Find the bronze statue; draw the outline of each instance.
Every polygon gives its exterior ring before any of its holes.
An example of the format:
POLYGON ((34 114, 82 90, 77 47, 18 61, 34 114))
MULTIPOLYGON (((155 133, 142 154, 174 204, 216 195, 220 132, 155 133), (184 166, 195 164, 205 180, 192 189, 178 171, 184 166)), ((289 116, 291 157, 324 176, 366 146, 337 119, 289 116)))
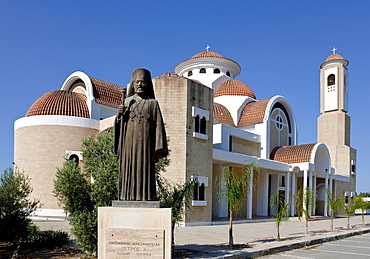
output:
POLYGON ((123 98, 123 104, 119 106, 118 114, 115 119, 114 130, 114 152, 118 156, 120 161, 119 176, 119 200, 128 201, 156 201, 156 195, 155 164, 160 158, 167 156, 168 152, 165 129, 163 120, 159 105, 155 99, 153 86, 150 71, 143 69, 137 69, 133 71, 131 81, 128 87, 127 98, 123 98))

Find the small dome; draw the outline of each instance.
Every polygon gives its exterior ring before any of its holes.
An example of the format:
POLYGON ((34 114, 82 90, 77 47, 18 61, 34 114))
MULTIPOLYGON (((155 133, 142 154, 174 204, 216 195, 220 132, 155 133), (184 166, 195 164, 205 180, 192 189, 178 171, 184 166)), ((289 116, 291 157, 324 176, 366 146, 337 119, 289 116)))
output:
POLYGON ((82 94, 76 93, 71 91, 61 90, 52 91, 45 94, 35 101, 26 114, 26 117, 30 116, 43 115, 53 115, 72 116, 79 117, 90 118, 89 111, 88 107, 86 103, 86 97, 82 94))
POLYGON ((325 66, 327 62, 335 61, 339 61, 344 62, 344 64, 347 66, 349 63, 349 61, 344 59, 341 55, 334 53, 336 54, 332 54, 325 60, 326 61, 322 63, 320 67, 324 67, 324 64, 325 66))
POLYGON ((196 58, 211 57, 224 58, 223 56, 215 52, 209 51, 206 51, 199 53, 195 55, 192 57, 190 58, 192 59, 196 58))
POLYGON ((215 92, 214 97, 222 96, 226 95, 233 96, 247 96, 256 99, 256 97, 254 93, 249 86, 242 82, 238 80, 232 79, 224 81, 220 83, 215 92))
POLYGON ((220 123, 230 126, 235 127, 235 125, 231 115, 228 109, 224 106, 218 103, 214 102, 214 109, 213 116, 214 114, 214 119, 220 121, 220 123))
POLYGON ((326 59, 325 63, 326 62, 334 60, 344 60, 342 56, 338 54, 332 54, 326 59))

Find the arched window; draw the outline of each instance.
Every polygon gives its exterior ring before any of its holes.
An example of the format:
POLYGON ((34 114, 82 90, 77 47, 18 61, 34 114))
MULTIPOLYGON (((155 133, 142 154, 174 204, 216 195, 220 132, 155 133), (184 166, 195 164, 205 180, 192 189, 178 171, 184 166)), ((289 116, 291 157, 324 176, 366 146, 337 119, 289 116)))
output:
POLYGON ((204 201, 205 199, 205 184, 203 183, 196 182, 194 188, 193 200, 200 201, 204 201))
POLYGON ((226 75, 230 77, 230 72, 228 71, 227 70, 226 75))
POLYGON ((201 68, 200 71, 200 73, 206 73, 206 69, 205 68, 201 68))
POLYGON ((202 118, 200 121, 200 133, 202 134, 206 134, 206 119, 207 118, 203 117, 202 118))
POLYGON ((330 86, 335 84, 335 75, 334 74, 330 74, 327 79, 327 85, 330 86))
POLYGON ((198 114, 195 118, 195 132, 199 133, 200 131, 200 119, 198 114))
POLYGON ((214 74, 220 74, 220 69, 216 68, 215 70, 214 68, 214 74))
POLYGON ((73 154, 69 157, 69 161, 70 160, 74 161, 78 166, 79 162, 79 157, 75 154, 73 154))
POLYGON ((192 74, 192 71, 189 71, 188 73, 188 77, 192 76, 193 72, 192 74))

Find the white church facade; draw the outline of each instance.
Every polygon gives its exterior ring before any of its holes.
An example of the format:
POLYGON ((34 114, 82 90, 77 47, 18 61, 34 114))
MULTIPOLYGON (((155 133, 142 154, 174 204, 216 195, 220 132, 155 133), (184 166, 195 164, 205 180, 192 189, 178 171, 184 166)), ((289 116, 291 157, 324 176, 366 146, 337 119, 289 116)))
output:
MULTIPOLYGON (((207 50, 179 63, 175 68, 173 73, 167 73, 153 79, 156 97, 160 105, 166 126, 167 133, 170 138, 171 162, 163 176, 174 182, 185 182, 196 176, 201 186, 192 203, 192 211, 186 210, 184 225, 210 224, 228 217, 227 201, 218 199, 223 182, 220 172, 226 167, 233 167, 237 172, 249 164, 255 165, 249 191, 240 218, 249 219, 258 216, 271 216, 274 212, 270 210, 269 199, 271 195, 280 194, 287 202, 291 202, 290 211, 291 216, 296 215, 294 198, 299 188, 307 187, 316 193, 311 215, 328 215, 327 199, 324 189, 330 190, 337 196, 343 194, 349 198, 355 195, 356 187, 356 150, 350 147, 350 118, 348 114, 348 61, 337 54, 331 54, 321 66, 320 95, 321 114, 318 120, 318 143, 298 144, 297 133, 297 125, 293 109, 288 100, 281 95, 273 96, 267 99, 258 100, 253 91, 248 85, 236 79, 241 69, 238 63, 217 53, 207 50)), ((31 182, 34 189, 34 197, 41 199, 43 206, 39 211, 39 215, 62 215, 63 212, 52 193, 56 169, 62 166, 64 158, 76 157, 83 161, 81 150, 81 140, 111 126, 121 100, 122 87, 105 81, 90 77, 82 72, 75 72, 66 79, 60 90, 50 92, 39 98, 30 108, 24 117, 15 121, 15 164, 32 178, 31 182)))

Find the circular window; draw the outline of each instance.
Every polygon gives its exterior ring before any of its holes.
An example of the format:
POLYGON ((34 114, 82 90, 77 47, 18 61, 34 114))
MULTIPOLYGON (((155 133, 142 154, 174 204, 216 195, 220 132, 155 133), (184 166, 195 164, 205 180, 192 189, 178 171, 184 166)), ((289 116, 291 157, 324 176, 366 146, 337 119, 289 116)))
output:
POLYGON ((276 126, 278 130, 282 130, 283 126, 283 120, 281 116, 279 115, 277 115, 275 119, 276 122, 276 126))

